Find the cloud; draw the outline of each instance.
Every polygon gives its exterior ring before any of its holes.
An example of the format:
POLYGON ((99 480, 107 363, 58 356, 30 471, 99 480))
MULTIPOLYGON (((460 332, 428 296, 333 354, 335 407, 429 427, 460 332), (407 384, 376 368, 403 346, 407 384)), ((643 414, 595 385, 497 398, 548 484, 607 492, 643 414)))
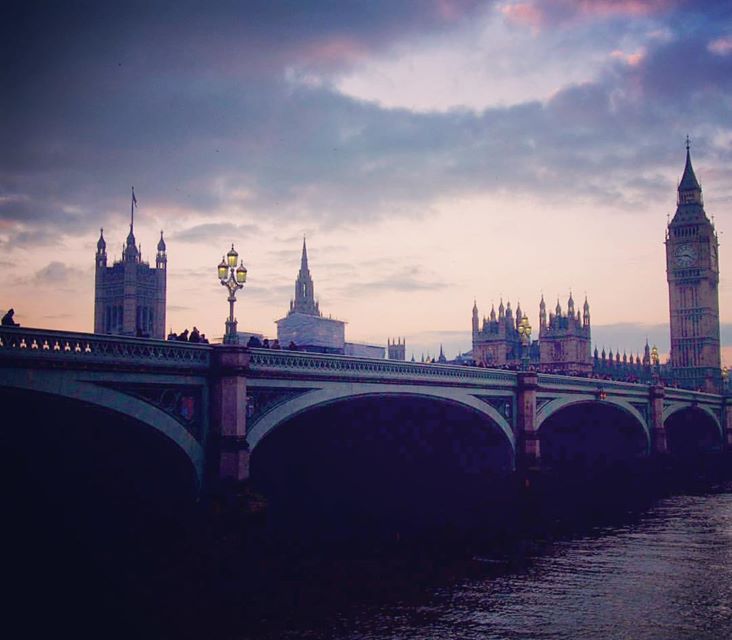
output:
MULTIPOLYGON (((613 203, 630 211, 674 187, 667 168, 680 171, 679 146, 669 142, 691 131, 708 165, 725 167, 725 150, 712 147, 711 137, 731 127, 732 57, 710 49, 710 26, 687 27, 672 39, 655 39, 640 58, 636 47, 618 48, 627 64, 611 63, 593 80, 559 87, 549 99, 484 109, 419 113, 406 109, 389 109, 341 94, 330 81, 356 57, 387 50, 397 41, 440 33, 455 34, 483 10, 476 2, 383 3, 377 10, 367 3, 287 5, 248 4, 244 13, 232 2, 204 11, 197 3, 163 4, 152 15, 143 4, 91 9, 12 4, 3 43, 9 57, 0 75, 13 100, 3 102, 0 146, 13 151, 0 156, 0 219, 9 225, 8 237, 21 243, 41 228, 50 238, 96 228, 101 219, 125 220, 128 214, 128 184, 135 184, 150 217, 219 218, 232 212, 273 222, 315 221, 328 226, 365 223, 386 217, 428 216, 435 201, 465 195, 519 192, 547 199, 570 199, 580 203, 613 203), (315 69, 324 82, 305 86, 288 80, 287 69, 315 69)), ((501 7, 532 7, 549 21, 572 15, 668 15, 677 4, 668 2, 605 2, 512 3, 501 7)), ((193 225, 169 236, 187 242, 217 240, 261 225, 210 222, 193 225)), ((407 280, 404 291, 421 286, 407 280)))
POLYGON ((709 51, 715 54, 723 56, 732 54, 732 36, 728 35, 729 36, 724 36, 711 41, 708 46, 709 51))
POLYGON ((404 268, 368 281, 355 282, 338 290, 341 295, 355 297, 370 293, 383 292, 412 293, 422 291, 438 291, 449 287, 450 283, 428 275, 418 266, 404 268))
POLYGON ((680 4, 680 0, 528 0, 530 1, 508 2, 499 6, 500 13, 509 21, 518 25, 528 26, 537 31, 543 27, 560 25, 585 20, 599 20, 618 17, 625 18, 638 18, 666 13, 680 4))
POLYGON ((246 224, 220 223, 205 223, 193 226, 173 233, 169 236, 171 240, 194 243, 208 244, 212 242, 227 242, 231 239, 255 235, 259 235, 260 231, 259 227, 254 224, 246 224))
POLYGON ((57 287, 65 285, 74 287, 87 278, 88 274, 88 270, 81 269, 69 266, 59 261, 53 261, 36 272, 32 277, 32 281, 36 284, 57 287))

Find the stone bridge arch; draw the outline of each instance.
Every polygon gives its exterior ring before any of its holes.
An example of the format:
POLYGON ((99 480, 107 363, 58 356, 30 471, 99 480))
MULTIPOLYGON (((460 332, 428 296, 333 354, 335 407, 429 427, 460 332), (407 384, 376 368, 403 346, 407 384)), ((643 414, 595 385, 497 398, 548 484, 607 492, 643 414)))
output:
POLYGON ((248 432, 246 440, 251 452, 264 437, 285 422, 309 410, 326 406, 351 399, 372 397, 421 398, 436 400, 466 409, 489 419, 500 431, 510 447, 515 467, 516 455, 516 441, 512 427, 505 417, 492 406, 466 391, 459 389, 442 389, 406 387, 391 385, 373 385, 355 390, 351 384, 337 387, 327 387, 306 392, 288 401, 284 402, 262 416, 248 432))
MULTIPOLYGON (((631 459, 639 455, 645 457, 650 454, 652 442, 650 430, 645 416, 634 406, 622 398, 606 398, 600 399, 590 394, 573 394, 554 399, 542 406, 536 414, 536 430, 540 438, 551 437, 554 444, 550 450, 544 451, 545 443, 541 444, 541 458, 548 456, 547 460, 554 459, 558 454, 562 460, 566 450, 570 456, 577 456, 582 460, 605 460, 604 465, 609 460, 631 459), (593 451, 598 445, 582 436, 578 443, 579 448, 575 449, 571 441, 560 444, 563 440, 555 440, 555 436, 561 433, 562 427, 553 418, 558 418, 563 411, 569 410, 567 435, 572 433, 570 424, 578 424, 577 420, 586 420, 576 414, 583 406, 598 411, 598 419, 604 410, 610 409, 625 416, 626 420, 620 420, 618 434, 623 433, 629 434, 636 430, 636 436, 630 439, 626 434, 622 447, 618 449, 620 441, 615 441, 616 436, 611 440, 607 440, 608 448, 606 458, 602 448, 593 451), (559 432, 547 434, 546 427, 550 423, 553 429, 560 428, 559 432)), ((604 438, 613 432, 603 428, 604 438)))
POLYGON ((716 413, 709 407, 699 403, 684 401, 675 401, 665 407, 663 411, 663 425, 666 436, 668 452, 677 456, 685 456, 697 454, 704 451, 719 451, 723 449, 725 442, 725 429, 716 413))
POLYGON ((645 417, 638 410, 638 409, 628 402, 618 398, 607 398, 600 400, 594 395, 586 394, 556 398, 544 405, 537 411, 536 424, 536 429, 539 430, 541 426, 547 419, 561 410, 570 406, 581 404, 593 404, 599 406, 612 406, 617 408, 636 419, 643 429, 650 451, 651 436, 649 427, 645 417))
POLYGON ((664 423, 673 415, 681 411, 691 409, 697 409, 701 411, 709 417, 713 421, 715 426, 719 433, 720 438, 724 439, 724 430, 719 420, 719 417, 707 406, 700 404, 690 404, 687 402, 674 402, 664 408, 663 415, 663 421, 664 423))
POLYGON ((198 489, 202 488, 204 476, 205 453, 203 447, 184 426, 163 410, 141 399, 114 389, 82 380, 71 380, 61 372, 37 372, 32 378, 14 379, 4 378, 0 384, 0 388, 43 394, 59 399, 76 401, 112 412, 134 420, 164 436, 185 454, 193 468, 198 489))

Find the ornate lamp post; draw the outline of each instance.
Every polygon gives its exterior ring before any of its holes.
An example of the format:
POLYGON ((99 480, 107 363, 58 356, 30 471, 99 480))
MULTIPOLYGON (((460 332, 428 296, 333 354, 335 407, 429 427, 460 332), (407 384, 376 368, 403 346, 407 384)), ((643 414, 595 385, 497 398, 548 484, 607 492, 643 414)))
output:
POLYGON ((531 327, 526 315, 524 315, 519 324, 518 331, 521 341, 522 348, 521 367, 522 371, 528 371, 530 356, 529 351, 531 331, 531 327))
POLYGON ((657 347, 654 345, 651 350, 652 377, 653 384, 658 384, 660 378, 659 363, 660 362, 659 353, 657 347))
POLYGON ((246 281, 247 271, 242 262, 237 268, 238 255, 232 242, 231 249, 222 260, 218 267, 218 275, 221 285, 227 287, 229 294, 228 300, 230 307, 229 319, 226 322, 226 331, 223 339, 224 344, 238 344, 237 326, 237 322, 234 318, 234 304, 236 300, 236 294, 237 290, 241 289, 246 281))

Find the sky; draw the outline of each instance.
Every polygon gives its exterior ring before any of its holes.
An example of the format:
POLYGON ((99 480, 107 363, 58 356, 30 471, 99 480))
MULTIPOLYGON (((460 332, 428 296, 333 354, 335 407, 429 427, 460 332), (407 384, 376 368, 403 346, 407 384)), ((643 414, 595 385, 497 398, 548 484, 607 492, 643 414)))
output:
POLYGON ((668 351, 668 299, 663 242, 667 216, 673 212, 689 134, 693 164, 720 238, 720 304, 724 361, 732 366, 732 183, 732 5, 728 1, 638 0, 355 1, 89 2, 42 3, 5 1, 0 29, 0 268, 0 311, 12 306, 21 325, 79 331, 93 330, 94 252, 102 226, 110 258, 118 259, 129 227, 131 185, 138 199, 134 230, 145 260, 152 260, 161 228, 168 246, 168 326, 177 332, 195 325, 210 337, 221 336, 229 307, 215 267, 233 242, 249 272, 235 308, 240 330, 273 335, 292 298, 304 234, 321 311, 347 322, 347 340, 384 345, 389 337, 405 336, 408 356, 435 355, 443 343, 448 358, 469 348, 473 300, 483 316, 501 300, 519 304, 537 328, 539 296, 565 307, 568 294, 590 301, 593 342, 600 348, 641 351, 646 339, 668 351))

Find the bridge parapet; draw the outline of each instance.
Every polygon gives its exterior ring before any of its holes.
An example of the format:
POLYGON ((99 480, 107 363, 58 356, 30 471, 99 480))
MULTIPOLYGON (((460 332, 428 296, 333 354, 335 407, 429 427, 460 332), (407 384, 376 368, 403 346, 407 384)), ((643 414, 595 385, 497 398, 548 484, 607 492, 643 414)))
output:
POLYGON ((0 332, 0 362, 19 362, 66 366, 74 366, 87 364, 108 366, 169 368, 179 370, 183 369, 199 371, 208 370, 211 362, 211 346, 188 344, 141 338, 113 336, 75 332, 63 332, 31 328, 1 327, 0 332))
POLYGON ((642 383, 634 383, 583 377, 551 374, 538 374, 539 386, 544 389, 555 387, 563 389, 577 388, 586 391, 595 389, 613 393, 621 393, 625 392, 636 393, 648 393, 649 384, 642 383))
POLYGON ((517 376, 515 372, 449 365, 415 363, 376 359, 356 358, 347 356, 261 349, 251 349, 251 358, 248 371, 254 376, 261 375, 283 375, 287 377, 302 375, 317 377, 356 378, 360 380, 376 379, 382 381, 386 379, 400 380, 433 381, 439 384, 448 384, 483 383, 502 386, 516 386, 517 376))

